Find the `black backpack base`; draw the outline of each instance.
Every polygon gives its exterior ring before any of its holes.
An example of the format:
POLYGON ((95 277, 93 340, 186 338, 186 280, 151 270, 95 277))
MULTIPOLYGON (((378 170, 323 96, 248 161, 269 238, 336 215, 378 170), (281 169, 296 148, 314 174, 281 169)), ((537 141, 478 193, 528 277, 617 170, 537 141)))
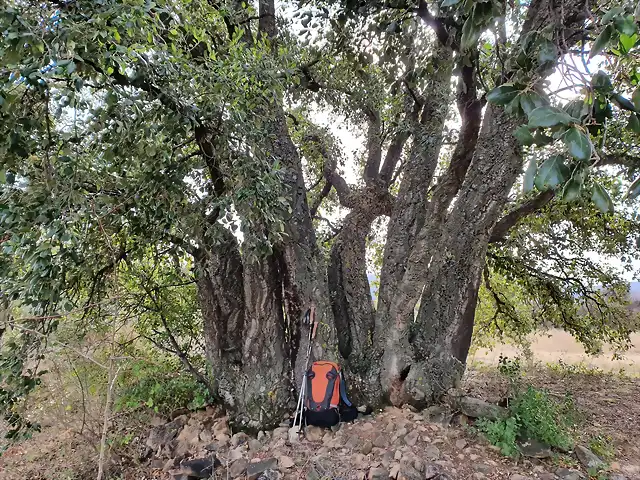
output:
POLYGON ((358 415, 358 411, 356 407, 352 406, 347 406, 342 403, 338 409, 331 409, 319 412, 304 409, 302 421, 301 423, 297 417, 290 420, 290 427, 294 426, 294 419, 296 424, 302 423, 303 425, 316 426, 323 428, 329 428, 334 426, 341 422, 351 422, 357 419, 358 415))

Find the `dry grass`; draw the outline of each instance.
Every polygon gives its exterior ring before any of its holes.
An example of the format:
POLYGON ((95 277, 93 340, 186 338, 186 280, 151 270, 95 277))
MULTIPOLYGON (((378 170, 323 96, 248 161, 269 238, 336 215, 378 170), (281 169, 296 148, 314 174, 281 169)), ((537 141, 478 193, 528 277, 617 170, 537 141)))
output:
MULTIPOLYGON (((553 330, 546 334, 538 334, 532 340, 531 350, 534 356, 533 360, 538 363, 556 363, 560 361, 569 364, 580 364, 589 367, 595 367, 608 372, 618 372, 622 370, 628 373, 640 374, 640 334, 635 334, 630 337, 633 345, 624 355, 624 359, 612 360, 613 352, 609 349, 605 349, 601 355, 594 357, 586 354, 583 347, 568 333, 558 330, 553 330)), ((497 364, 500 355, 513 357, 521 353, 520 349, 512 345, 499 344, 492 350, 480 349, 471 356, 469 360, 471 364, 478 362, 493 365, 497 364)))

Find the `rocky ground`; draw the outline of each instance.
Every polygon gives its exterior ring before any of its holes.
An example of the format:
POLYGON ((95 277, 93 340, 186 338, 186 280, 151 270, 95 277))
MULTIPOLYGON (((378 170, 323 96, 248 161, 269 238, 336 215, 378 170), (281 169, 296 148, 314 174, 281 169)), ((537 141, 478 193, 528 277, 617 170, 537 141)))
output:
MULTIPOLYGON (((198 478, 300 479, 317 480, 342 479, 438 479, 580 480, 588 478, 588 466, 599 462, 588 448, 588 440, 595 433, 611 436, 616 455, 601 474, 592 478, 599 480, 640 480, 640 449, 637 442, 640 411, 640 380, 590 376, 577 380, 578 376, 546 371, 540 378, 530 377, 531 381, 555 391, 569 390, 574 393, 579 407, 587 414, 578 436, 578 444, 573 452, 554 452, 539 445, 522 445, 528 456, 515 459, 505 457, 478 435, 472 425, 474 416, 494 414, 499 407, 467 397, 452 410, 437 406, 422 412, 393 408, 361 417, 332 431, 309 427, 302 436, 290 431, 287 421, 272 432, 261 432, 255 437, 231 431, 226 417, 215 407, 166 420, 158 417, 141 421, 135 429, 127 419, 120 431, 114 424, 110 464, 113 480, 192 480, 198 478)), ((0 479, 5 480, 71 480, 95 478, 96 451, 86 432, 82 436, 70 429, 55 432, 50 428, 29 441, 11 448, 0 457, 0 479)), ((464 393, 496 402, 502 394, 499 378, 485 372, 476 372, 467 379, 464 393)))
MULTIPOLYGON (((435 407, 423 412, 391 408, 332 430, 307 427, 302 437, 288 428, 288 422, 272 432, 260 432, 255 439, 243 433, 231 434, 225 417, 217 418, 213 409, 187 417, 181 416, 167 424, 155 426, 147 441, 147 446, 153 450, 154 478, 189 480, 196 478, 301 479, 356 479, 383 480, 391 478, 401 480, 446 479, 577 480, 584 478, 587 465, 594 466, 600 461, 587 448, 580 446, 575 449, 576 468, 569 468, 553 458, 555 453, 541 446, 527 445, 527 456, 516 463, 502 456, 467 426, 471 419, 463 414, 452 415, 443 408, 435 407)), ((640 466, 632 464, 618 465, 605 478, 620 480, 640 478, 640 466)), ((469 413, 477 412, 477 407, 484 408, 480 401, 469 406, 469 413)))

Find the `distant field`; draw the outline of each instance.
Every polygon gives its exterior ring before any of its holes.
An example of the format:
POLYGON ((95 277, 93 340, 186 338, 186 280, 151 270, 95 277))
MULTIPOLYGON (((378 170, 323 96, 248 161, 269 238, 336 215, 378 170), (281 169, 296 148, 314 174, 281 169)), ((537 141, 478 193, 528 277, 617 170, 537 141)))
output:
MULTIPOLYGON (((630 373, 640 373, 640 334, 631 335, 633 346, 621 360, 612 360, 612 354, 608 351, 597 357, 587 356, 582 346, 567 333, 559 330, 554 330, 545 335, 537 335, 532 347, 536 361, 544 363, 554 363, 560 360, 566 363, 573 364, 581 363, 602 369, 618 371, 623 369, 630 373)), ((519 350, 512 345, 498 345, 493 350, 481 349, 470 358, 471 361, 493 364, 497 363, 499 355, 512 356, 518 355, 519 350)))

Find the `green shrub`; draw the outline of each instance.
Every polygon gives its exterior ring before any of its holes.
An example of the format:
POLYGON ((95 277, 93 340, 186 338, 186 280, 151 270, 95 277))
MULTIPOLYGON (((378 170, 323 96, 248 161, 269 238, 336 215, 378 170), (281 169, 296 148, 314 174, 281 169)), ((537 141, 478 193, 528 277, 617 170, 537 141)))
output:
POLYGON ((490 443, 500 448, 501 453, 506 456, 516 456, 518 452, 516 441, 518 434, 519 428, 516 418, 509 417, 504 419, 493 421, 485 419, 480 419, 476 422, 476 426, 486 437, 490 443))
POLYGON ((117 410, 134 410, 140 408, 148 408, 157 413, 168 414, 178 409, 185 408, 193 410, 203 407, 211 401, 207 388, 201 383, 196 381, 190 373, 183 371, 178 362, 172 359, 159 363, 150 363, 143 361, 134 362, 120 380, 120 390, 115 406, 117 410))
POLYGON ((505 456, 518 456, 517 440, 521 438, 536 440, 551 447, 563 449, 571 448, 573 442, 571 432, 576 422, 575 409, 571 397, 567 396, 561 400, 554 399, 544 390, 538 389, 530 385, 523 387, 519 361, 501 357, 499 369, 501 373, 509 378, 512 398, 509 403, 507 417, 496 420, 481 419, 475 425, 492 444, 498 447, 505 456))
POLYGON ((605 461, 612 461, 615 457, 615 448, 613 444, 613 440, 611 436, 607 435, 595 435, 590 439, 589 444, 589 448, 599 457, 605 461))

